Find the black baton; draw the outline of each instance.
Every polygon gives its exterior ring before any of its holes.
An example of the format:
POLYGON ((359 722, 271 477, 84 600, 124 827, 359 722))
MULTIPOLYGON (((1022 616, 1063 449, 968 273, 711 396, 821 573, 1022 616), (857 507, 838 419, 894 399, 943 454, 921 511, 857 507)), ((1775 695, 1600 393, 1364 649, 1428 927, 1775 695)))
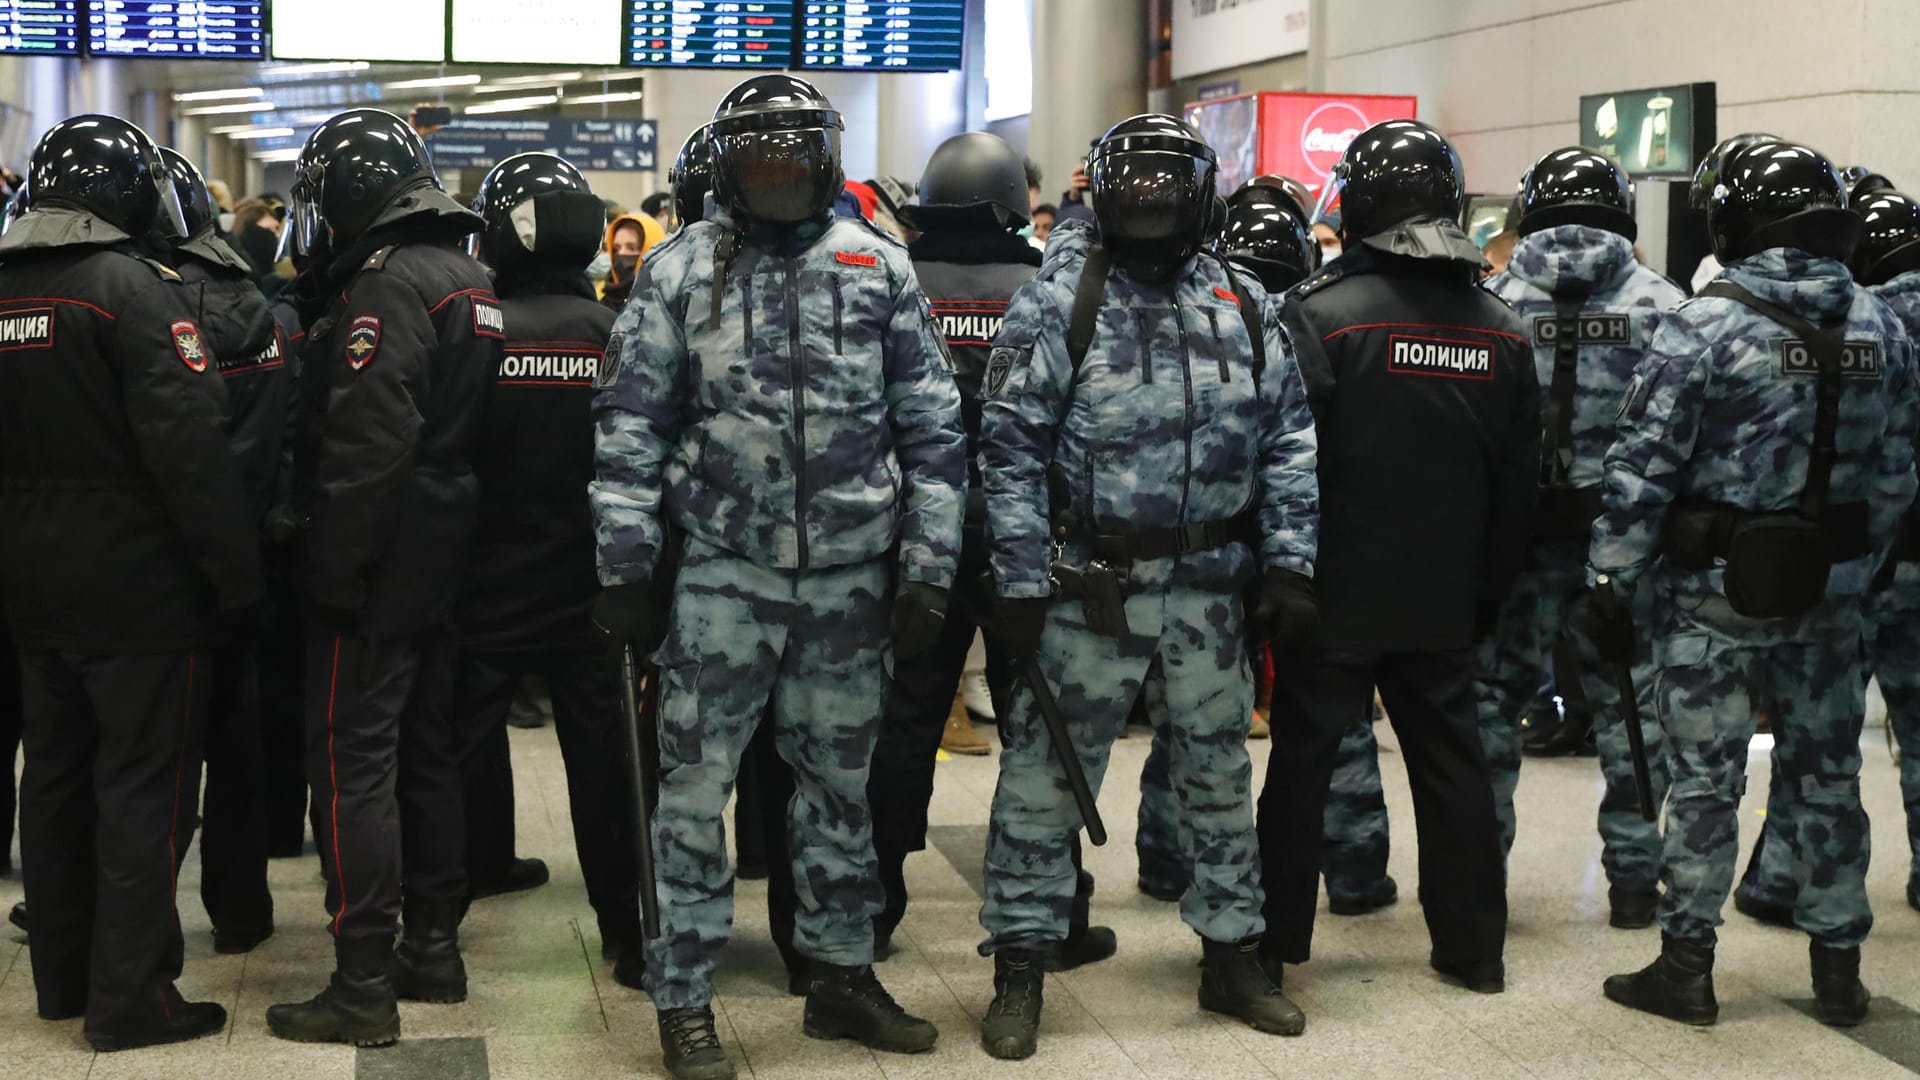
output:
MULTIPOLYGON (((1614 677, 1616 692, 1620 699, 1620 715, 1626 730, 1634 778, 1638 794, 1640 814, 1646 822, 1655 822, 1657 817, 1644 737, 1630 663, 1615 665, 1614 677)), ((1610 618, 1618 617, 1623 609, 1609 576, 1603 574, 1596 577, 1595 602, 1601 605, 1601 613, 1610 618)))
POLYGON ((1089 840, 1095 847, 1106 844, 1107 834, 1069 733, 1066 720, 1035 658, 1028 658, 1022 670, 1022 675, 1034 696, 1037 707, 1047 728, 1054 756, 1065 774, 1089 840))
POLYGON ((649 941, 661 936, 652 843, 651 811, 652 785, 645 759, 642 755, 643 738, 655 738, 651 704, 658 699, 652 692, 643 696, 649 707, 643 712, 636 691, 638 669, 631 644, 625 644, 621 649, 620 677, 625 737, 632 781, 634 823, 636 828, 635 851, 639 882, 643 934, 649 941))

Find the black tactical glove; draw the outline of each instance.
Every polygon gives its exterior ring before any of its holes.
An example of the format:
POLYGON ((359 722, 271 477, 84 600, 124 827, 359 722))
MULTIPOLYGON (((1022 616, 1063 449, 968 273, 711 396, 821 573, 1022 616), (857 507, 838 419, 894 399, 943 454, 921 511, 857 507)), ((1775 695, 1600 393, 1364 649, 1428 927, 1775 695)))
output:
POLYGON ((1051 598, 1014 598, 1000 597, 995 600, 993 644, 1003 650, 1017 671, 1022 668, 1037 655, 1051 598))
POLYGON ((596 627, 608 637, 610 650, 617 653, 624 647, 631 647, 637 658, 649 655, 659 647, 667 633, 665 605, 658 604, 648 581, 603 587, 594 604, 592 618, 596 627))
POLYGON ((1312 641, 1318 629, 1319 612, 1311 578, 1297 572, 1284 569, 1267 570, 1259 585, 1257 596, 1250 618, 1260 637, 1270 640, 1276 653, 1295 652, 1312 641))
POLYGON ((892 617, 893 649, 896 660, 920 656, 934 646, 939 639, 948 603, 948 590, 929 583, 909 581, 901 584, 895 592, 892 617))
POLYGON ((1612 665, 1631 665, 1635 656, 1635 634, 1630 611, 1611 591, 1610 586, 1595 586, 1586 590, 1576 602, 1577 609, 1569 621, 1571 631, 1589 643, 1602 663, 1612 665))

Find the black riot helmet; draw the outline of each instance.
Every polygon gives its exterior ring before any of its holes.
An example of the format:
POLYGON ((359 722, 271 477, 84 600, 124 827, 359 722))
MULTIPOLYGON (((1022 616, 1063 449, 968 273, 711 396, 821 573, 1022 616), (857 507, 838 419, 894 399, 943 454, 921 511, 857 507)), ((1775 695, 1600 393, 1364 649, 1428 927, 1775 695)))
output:
POLYGON ((739 84, 723 98, 709 127, 713 160, 713 189, 717 200, 738 222, 782 226, 817 220, 829 214, 845 183, 840 154, 841 116, 822 93, 805 80, 786 74, 765 74, 739 84))
POLYGON ((1841 174, 1848 191, 1850 204, 1859 201, 1877 192, 1894 190, 1896 185, 1887 177, 1863 165, 1855 165, 1844 168, 1841 174))
POLYGON ((1323 221, 1337 198, 1341 208, 1342 237, 1364 239, 1406 222, 1438 219, 1457 220, 1464 201, 1464 171, 1455 148, 1435 128, 1415 120, 1390 120, 1367 128, 1353 140, 1324 185, 1312 220, 1323 221))
POLYGON ((1255 272, 1269 292, 1275 293, 1288 289, 1319 267, 1320 251, 1307 220, 1307 212, 1287 189, 1263 177, 1247 183, 1227 199, 1226 225, 1218 248, 1231 260, 1255 272))
POLYGON ((515 155, 497 164, 483 179, 472 207, 486 223, 470 240, 470 254, 502 272, 534 261, 570 269, 581 269, 591 262, 604 241, 606 211, 582 174, 569 162, 553 154, 535 152, 515 155))
POLYGON ((695 131, 686 139, 668 176, 676 216, 683 225, 704 220, 706 198, 713 186, 713 164, 709 129, 704 126, 695 131))
POLYGON ((985 210, 1000 224, 1015 229, 1025 226, 1031 214, 1025 158, 1001 137, 983 131, 963 132, 944 141, 930 156, 920 181, 918 205, 913 208, 913 216, 936 216, 943 210, 985 210))
POLYGON ((1920 203, 1896 190, 1882 189, 1856 199, 1851 209, 1862 218, 1864 228, 1851 264, 1855 277, 1862 285, 1877 285, 1920 267, 1920 203))
POLYGON ((62 121, 45 132, 31 158, 28 177, 29 210, 58 206, 90 212, 132 236, 169 241, 189 236, 176 193, 155 143, 138 126, 117 117, 89 113, 62 121))
POLYGON ((1637 225, 1633 216, 1635 200, 1634 186, 1624 171, 1607 156, 1579 147, 1568 147, 1545 154, 1526 175, 1518 199, 1519 214, 1516 230, 1520 236, 1563 225, 1581 225, 1616 233, 1631 241, 1637 239, 1637 225))
POLYGON ((330 246, 336 252, 362 236, 401 195, 426 186, 444 195, 420 137, 406 121, 390 113, 372 108, 357 108, 340 113, 320 125, 307 140, 297 160, 283 247, 303 256, 330 246))
POLYGON ((1216 155, 1195 130, 1177 117, 1142 113, 1111 128, 1093 148, 1088 164, 1089 194, 1102 239, 1117 264, 1131 276, 1153 283, 1167 283, 1197 254, 1218 223, 1216 185, 1218 166, 1216 155))
POLYGON ((1800 144, 1770 141, 1747 146, 1724 163, 1708 206, 1709 231, 1715 256, 1723 265, 1773 247, 1793 247, 1815 255, 1849 261, 1862 231, 1862 219, 1848 210, 1845 185, 1831 161, 1813 149, 1800 144))
POLYGON ((159 152, 182 212, 186 232, 189 237, 196 236, 217 225, 218 212, 210 191, 201 173, 190 161, 170 147, 160 147, 159 152))
POLYGON ((1300 210, 1303 218, 1310 218, 1317 201, 1308 187, 1302 182, 1293 178, 1277 174, 1265 174, 1249 180, 1242 190, 1258 186, 1278 189, 1292 198, 1300 210))
POLYGON ((1745 148, 1761 143, 1783 141, 1779 136, 1762 132, 1747 132, 1723 139, 1712 148, 1696 169, 1689 191, 1689 206, 1696 210, 1707 210, 1725 164, 1745 148))

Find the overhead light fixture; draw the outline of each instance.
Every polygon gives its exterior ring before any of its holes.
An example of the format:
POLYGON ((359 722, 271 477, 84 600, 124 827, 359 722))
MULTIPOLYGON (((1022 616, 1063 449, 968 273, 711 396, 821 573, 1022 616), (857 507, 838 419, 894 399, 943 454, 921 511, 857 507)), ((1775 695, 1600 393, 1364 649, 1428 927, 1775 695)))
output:
POLYGON ((401 90, 474 85, 482 81, 482 76, 477 74, 466 74, 440 77, 413 79, 383 84, 386 90, 401 90))
POLYGON ((276 107, 272 102, 247 101, 229 104, 208 106, 184 110, 182 116, 200 116, 265 112, 274 111, 276 107))
POLYGON ((289 147, 261 151, 250 155, 253 160, 265 163, 280 162, 289 162, 297 160, 302 152, 302 147, 289 147))
POLYGON ((261 87, 246 87, 237 89, 209 90, 172 94, 172 100, 176 102, 217 101, 244 98, 259 98, 265 93, 261 87))
POLYGON ((257 140, 292 137, 297 134, 296 129, 289 127, 280 127, 276 128, 256 128, 228 133, 227 137, 237 140, 257 140))
POLYGON ((333 62, 287 65, 271 65, 260 68, 259 73, 264 77, 271 77, 363 71, 370 68, 370 63, 365 61, 333 62))
POLYGON ((540 76, 523 76, 497 80, 474 88, 474 94, 491 94, 523 91, 536 88, 555 87, 570 83, 581 81, 584 77, 583 73, 572 72, 540 76))
POLYGON ((568 105, 594 104, 603 104, 641 100, 644 92, 638 91, 595 94, 583 96, 569 96, 564 99, 568 105))
POLYGON ((526 111, 557 104, 561 101, 557 94, 509 98, 467 106, 463 111, 465 115, 477 115, 526 111))

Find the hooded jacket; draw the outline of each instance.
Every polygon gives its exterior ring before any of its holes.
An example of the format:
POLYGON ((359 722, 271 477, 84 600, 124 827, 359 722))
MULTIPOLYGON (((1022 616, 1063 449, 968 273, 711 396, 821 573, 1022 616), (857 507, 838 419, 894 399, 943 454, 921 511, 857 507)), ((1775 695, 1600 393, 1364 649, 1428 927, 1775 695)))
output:
POLYGON ((51 206, 29 212, 0 238, 0 459, 0 579, 14 641, 21 647, 99 654, 175 652, 208 642, 216 612, 242 610, 258 601, 263 587, 255 521, 249 513, 225 426, 226 390, 188 290, 174 271, 146 257, 125 232, 84 211, 51 206))
MULTIPOLYGON (((1590 554, 1592 569, 1630 584, 1659 561, 1666 518, 1677 499, 1704 500, 1752 512, 1792 511, 1804 491, 1814 430, 1817 372, 1805 363, 1793 364, 1792 331, 1733 300, 1709 296, 1693 298, 1662 319, 1623 402, 1615 441, 1604 461, 1603 515, 1596 524, 1590 554)), ((1914 495, 1916 410, 1913 347, 1894 312, 1868 289, 1857 287, 1843 263, 1790 248, 1772 248, 1727 266, 1724 278, 1818 326, 1845 319, 1850 350, 1860 362, 1843 377, 1828 506, 1864 502, 1872 554, 1834 565, 1828 580, 1828 597, 1863 595, 1914 495)), ((1691 596, 1724 595, 1723 570, 1681 571, 1668 566, 1661 578, 1674 592, 1691 596)))
POLYGON ((638 269, 638 263, 644 261, 653 248, 665 238, 664 228, 654 218, 644 215, 625 214, 615 218, 608 226, 605 238, 605 249, 612 260, 616 237, 619 230, 626 226, 633 226, 641 231, 641 246, 634 272, 622 274, 616 260, 611 262, 609 272, 603 287, 602 302, 617 313, 626 306, 638 269))

